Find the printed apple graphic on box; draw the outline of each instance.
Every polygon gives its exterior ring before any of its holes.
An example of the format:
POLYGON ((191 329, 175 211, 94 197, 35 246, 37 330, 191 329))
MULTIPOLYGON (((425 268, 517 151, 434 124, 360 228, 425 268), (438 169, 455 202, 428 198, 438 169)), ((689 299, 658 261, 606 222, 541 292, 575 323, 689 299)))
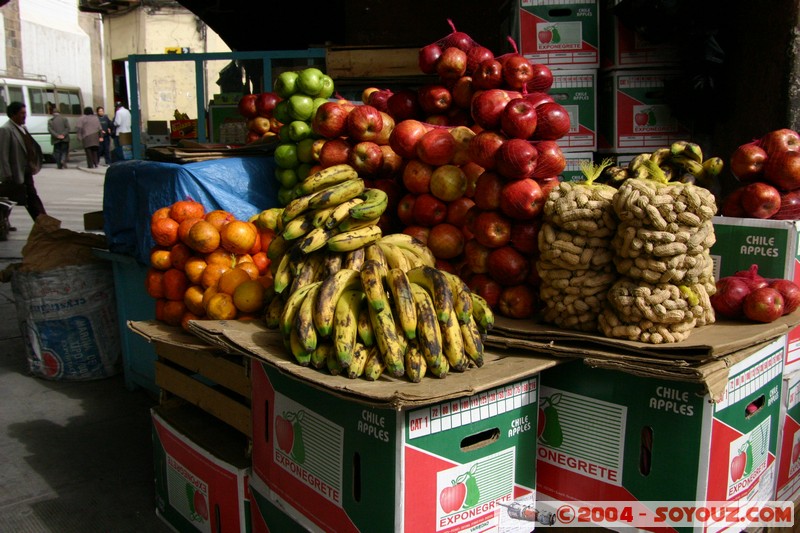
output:
POLYGON ((644 107, 640 107, 635 110, 634 117, 635 124, 640 127, 649 126, 653 126, 657 123, 655 111, 651 108, 644 107))
POLYGON ((543 27, 538 31, 537 36, 540 43, 545 44, 553 43, 554 44, 558 44, 561 40, 559 32, 556 25, 549 25, 543 27))
POLYGON ((276 416, 274 426, 275 436, 278 448, 298 463, 303 463, 305 459, 305 449, 302 437, 302 432, 300 423, 303 417, 303 411, 293 412, 286 411, 280 415, 276 416))
POLYGON ((737 448, 730 465, 730 476, 732 481, 735 482, 750 474, 752 470, 753 464, 752 446, 749 440, 747 440, 737 448))
POLYGON ((207 495, 196 489, 192 484, 187 482, 185 486, 185 490, 188 502, 188 507, 190 511, 192 521, 203 522, 207 522, 209 517, 208 508, 207 495))
POLYGON ((563 442, 563 431, 559 421, 559 416, 556 407, 561 399, 561 393, 555 393, 548 397, 541 397, 538 418, 538 438, 541 443, 553 447, 559 447, 563 442))
POLYGON ((461 509, 468 509, 477 505, 480 499, 480 492, 475 475, 477 465, 474 465, 470 470, 459 475, 452 481, 450 486, 444 488, 440 493, 439 498, 440 505, 444 514, 449 514, 457 511, 461 509))

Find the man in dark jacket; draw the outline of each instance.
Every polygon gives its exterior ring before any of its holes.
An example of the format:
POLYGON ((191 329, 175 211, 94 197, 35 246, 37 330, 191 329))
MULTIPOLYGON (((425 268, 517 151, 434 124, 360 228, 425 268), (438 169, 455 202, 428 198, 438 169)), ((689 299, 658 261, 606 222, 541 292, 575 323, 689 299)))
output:
POLYGON ((60 114, 56 105, 51 103, 50 106, 52 115, 48 122, 48 130, 51 136, 51 141, 53 145, 53 155, 59 169, 65 168, 69 149, 69 134, 70 126, 68 120, 60 114))

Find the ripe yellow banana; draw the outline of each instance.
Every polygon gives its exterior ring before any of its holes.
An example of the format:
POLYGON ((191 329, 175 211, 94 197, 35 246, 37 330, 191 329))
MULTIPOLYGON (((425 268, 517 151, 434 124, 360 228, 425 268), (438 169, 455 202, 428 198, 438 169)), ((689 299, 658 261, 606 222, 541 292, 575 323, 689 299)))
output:
POLYGON ((384 253, 377 243, 373 243, 364 247, 365 260, 373 260, 378 264, 382 277, 385 277, 389 269, 384 253))
POLYGON ((343 368, 343 374, 350 379, 355 379, 363 375, 365 367, 369 355, 369 351, 363 344, 357 343, 354 347, 350 364, 347 368, 343 368))
POLYGON ((364 294, 360 289, 345 290, 338 300, 335 307, 333 327, 333 340, 336 356, 338 358, 340 366, 344 369, 348 368, 354 355, 354 350, 357 340, 357 328, 358 314, 364 294))
POLYGON ((365 298, 360 305, 357 321, 357 330, 359 339, 365 346, 370 347, 375 344, 375 338, 368 309, 369 305, 365 298))
POLYGON ((385 368, 384 364, 377 348, 378 347, 370 347, 363 373, 363 376, 366 380, 373 381, 377 380, 382 374, 385 368))
POLYGON ((417 342, 426 360, 428 368, 435 376, 444 377, 449 369, 449 364, 443 353, 443 339, 433 306, 433 302, 429 294, 422 286, 412 283, 410 287, 416 308, 417 320, 417 342))
POLYGON ((417 319, 416 308, 413 295, 411 292, 411 285, 405 273, 400 269, 389 269, 386 280, 392 295, 392 301, 396 315, 398 318, 403 332, 406 338, 410 340, 416 338, 417 324, 417 319))
POLYGON ((370 317, 372 324, 377 346, 381 354, 388 373, 395 377, 400 377, 404 375, 404 355, 405 351, 398 337, 394 319, 390 308, 387 307, 380 311, 376 311, 370 306, 368 306, 370 317))
POLYGON ((308 212, 289 221, 285 226, 281 234, 281 235, 285 240, 290 241, 297 239, 307 234, 310 230, 314 228, 313 221, 315 214, 314 212, 308 212))
POLYGON ((310 231, 301 239, 297 243, 298 248, 302 253, 309 254, 324 247, 330 238, 334 230, 328 230, 321 228, 315 228, 310 231))
POLYGON ((331 375, 340 375, 343 370, 339 363, 337 356, 336 358, 335 350, 331 350, 327 355, 326 366, 328 370, 331 375))
POLYGON ((280 294, 290 286, 292 282, 292 268, 291 253, 286 253, 281 257, 279 261, 273 262, 276 266, 273 272, 273 286, 276 293, 280 294))
POLYGON ((309 254, 303 262, 302 267, 294 277, 291 288, 292 292, 305 285, 312 282, 318 281, 322 278, 323 268, 324 252, 319 251, 309 254))
POLYGON ((311 213, 312 217, 312 226, 315 228, 319 228, 324 227, 325 222, 330 216, 333 212, 338 206, 334 206, 315 210, 311 213))
POLYGON ((371 188, 366 188, 361 196, 364 202, 350 209, 350 216, 355 219, 360 220, 370 220, 379 218, 385 211, 388 206, 388 194, 381 189, 371 188))
POLYGON ((484 362, 483 357, 484 347, 480 332, 474 319, 471 315, 467 324, 460 324, 461 332, 464 344, 464 350, 467 355, 477 367, 483 366, 484 362))
POLYGON ((282 256, 286 253, 293 244, 294 243, 290 242, 283 238, 281 234, 276 234, 272 239, 267 250, 267 257, 274 263, 280 260, 282 256))
POLYGON ((386 263, 389 268, 397 268, 406 272, 411 268, 407 258, 399 247, 392 243, 386 242, 382 239, 376 242, 381 249, 386 259, 386 263))
POLYGON ((389 305, 388 299, 383 284, 383 278, 381 277, 378 264, 370 260, 365 262, 361 271, 361 283, 369 305, 376 311, 380 311, 389 305))
POLYGON ((310 196, 308 208, 317 209, 335 206, 360 195, 364 189, 364 181, 360 178, 348 180, 319 191, 310 196))
POLYGON ((288 296, 284 305, 283 311, 280 318, 279 328, 283 336, 288 337, 293 328, 296 317, 305 298, 312 288, 323 282, 316 282, 305 286, 288 296))
POLYGON ((472 292, 471 294, 473 302, 473 316, 482 334, 485 334, 493 328, 494 322, 494 313, 486 300, 476 293, 472 292))
POLYGON ((431 250, 420 241, 413 236, 403 233, 397 233, 384 236, 380 242, 390 243, 412 252, 419 257, 425 265, 434 267, 436 259, 431 250))
POLYGON ((698 163, 703 163, 703 155, 701 147, 697 144, 689 141, 680 140, 672 143, 670 147, 670 151, 673 156, 682 156, 692 160, 698 163))
POLYGON ((697 178, 703 178, 705 171, 702 163, 697 161, 689 157, 680 155, 678 156, 672 156, 670 161, 672 164, 677 166, 680 171, 694 175, 697 178))
POLYGON ((415 342, 412 342, 409 346, 405 354, 405 361, 404 359, 406 376, 412 383, 419 383, 425 375, 427 367, 425 357, 415 342))
POLYGON ((458 372, 462 372, 466 370, 469 363, 465 352, 463 339, 460 326, 455 317, 453 312, 445 322, 440 321, 440 326, 443 342, 443 352, 449 363, 451 369, 458 372))
POLYGON ((410 282, 420 285, 426 289, 433 299, 435 311, 438 319, 441 324, 445 324, 454 313, 453 294, 448 281, 441 270, 432 267, 424 266, 413 268, 406 273, 410 282))
POLYGON ((343 258, 342 254, 326 251, 324 252, 323 269, 323 276, 328 277, 336 273, 342 268, 343 258))
POLYGON ((283 208, 281 219, 284 227, 289 222, 307 211, 310 207, 310 201, 313 195, 304 195, 293 199, 283 208))
POLYGON ((305 179, 299 183, 298 188, 302 194, 311 194, 348 180, 358 179, 358 175, 355 169, 346 163, 325 168, 309 175, 305 179))
POLYGON ((350 289, 361 288, 360 272, 349 269, 342 269, 320 283, 323 284, 318 297, 314 313, 314 323, 317 329, 318 334, 324 337, 330 337, 332 330, 336 305, 343 292, 350 289))
POLYGON ((376 225, 373 225, 350 231, 345 231, 332 236, 328 238, 327 243, 328 249, 337 252, 348 252, 360 247, 363 247, 380 239, 382 233, 380 227, 376 225))
POLYGON ((280 322, 280 318, 284 305, 284 296, 279 294, 274 297, 267 306, 265 312, 265 318, 266 327, 270 329, 278 329, 280 322))
POLYGON ((333 344, 329 342, 318 342, 315 350, 311 353, 310 366, 317 369, 321 369, 326 367, 328 357, 333 356, 334 352, 333 344))
POLYGON ((471 291, 464 281, 456 275, 443 270, 441 271, 450 284, 453 297, 454 310, 458 321, 462 324, 468 323, 472 316, 473 311, 473 307, 471 295, 471 291))
POLYGON ((361 270, 364 264, 365 260, 365 249, 361 247, 346 253, 343 259, 343 268, 348 268, 356 270, 361 270))
POLYGON ((309 366, 311 358, 311 353, 305 351, 295 329, 292 329, 288 336, 288 340, 285 341, 288 345, 290 351, 298 364, 302 366, 309 366))
POLYGON ((377 226, 380 221, 379 217, 367 220, 360 220, 352 218, 347 218, 340 223, 337 227, 338 230, 342 232, 354 230, 369 226, 377 226))
POLYGON ((659 166, 667 162, 671 154, 670 148, 660 148, 651 153, 650 160, 659 166))
POLYGON ((717 156, 715 156, 710 158, 703 161, 703 165, 706 176, 713 178, 720 175, 724 167, 724 163, 723 159, 717 156))
POLYGON ((315 282, 308 290, 297 312, 294 323, 294 327, 297 333, 298 338, 304 350, 309 353, 315 351, 317 344, 317 336, 313 321, 313 311, 315 302, 321 286, 321 282, 315 282))
POLYGON ((363 203, 363 199, 357 197, 341 203, 332 207, 330 213, 323 223, 323 226, 327 229, 332 229, 336 227, 345 220, 349 218, 349 210, 353 207, 363 203))

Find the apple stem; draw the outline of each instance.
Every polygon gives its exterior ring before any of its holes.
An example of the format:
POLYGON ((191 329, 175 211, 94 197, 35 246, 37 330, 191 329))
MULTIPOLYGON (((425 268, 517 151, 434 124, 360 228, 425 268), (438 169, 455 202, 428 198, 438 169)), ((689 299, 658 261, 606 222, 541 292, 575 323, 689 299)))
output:
POLYGON ((512 48, 515 54, 519 54, 517 43, 515 41, 511 36, 507 36, 507 40, 511 43, 512 48))
POLYGON ((453 19, 448 18, 447 21, 448 25, 450 26, 453 33, 455 33, 457 30, 452 20, 453 19))

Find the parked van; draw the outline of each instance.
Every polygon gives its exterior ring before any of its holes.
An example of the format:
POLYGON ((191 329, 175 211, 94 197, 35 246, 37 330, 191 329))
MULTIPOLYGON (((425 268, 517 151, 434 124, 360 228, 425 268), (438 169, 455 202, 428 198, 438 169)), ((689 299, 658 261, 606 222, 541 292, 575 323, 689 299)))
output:
POLYGON ((41 147, 44 156, 47 161, 52 161, 53 148, 47 126, 50 117, 49 110, 49 103, 56 104, 61 114, 67 118, 70 124, 70 150, 81 148, 76 135, 76 121, 82 114, 84 106, 80 87, 61 86, 46 81, 45 77, 29 78, 20 78, 0 77, 0 125, 4 124, 8 119, 6 112, 7 107, 10 102, 17 101, 23 102, 27 109, 26 127, 41 147))

